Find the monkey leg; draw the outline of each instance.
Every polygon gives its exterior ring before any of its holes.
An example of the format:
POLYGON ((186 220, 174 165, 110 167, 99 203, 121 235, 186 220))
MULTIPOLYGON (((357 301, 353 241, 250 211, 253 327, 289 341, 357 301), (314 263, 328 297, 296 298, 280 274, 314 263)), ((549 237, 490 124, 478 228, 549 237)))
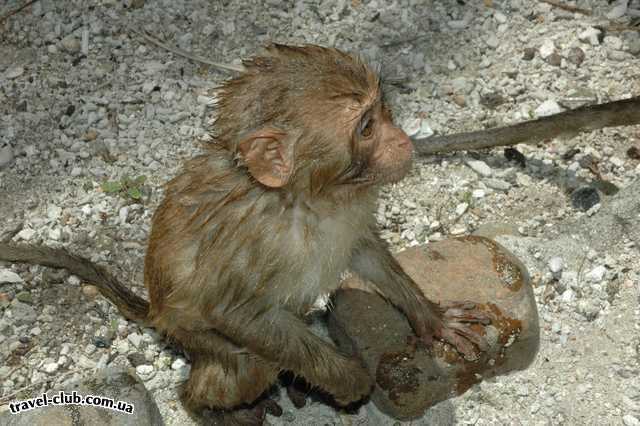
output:
POLYGON ((199 336, 192 333, 185 348, 189 352, 192 362, 192 366, 189 378, 184 387, 182 397, 186 406, 193 411, 198 411, 204 408, 216 410, 232 410, 242 406, 248 406, 254 404, 277 380, 280 369, 276 364, 269 362, 257 355, 250 353, 235 345, 219 334, 211 332, 205 332, 199 336), (206 340, 206 345, 200 345, 204 340, 206 340))

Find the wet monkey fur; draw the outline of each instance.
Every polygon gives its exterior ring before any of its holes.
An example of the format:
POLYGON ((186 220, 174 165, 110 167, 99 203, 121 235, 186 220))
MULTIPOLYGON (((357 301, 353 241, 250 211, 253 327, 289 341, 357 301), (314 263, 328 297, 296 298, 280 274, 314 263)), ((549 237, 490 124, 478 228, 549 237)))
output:
POLYGON ((393 124, 391 113, 384 101, 379 77, 361 60, 335 49, 311 46, 270 45, 263 54, 245 62, 246 71, 221 85, 217 110, 216 139, 203 154, 188 161, 180 174, 168 183, 165 198, 154 215, 145 264, 144 278, 150 299, 148 303, 112 279, 102 268, 62 250, 21 245, 0 244, 0 259, 62 267, 92 283, 129 318, 150 324, 183 347, 192 361, 191 374, 183 389, 183 402, 194 411, 206 408, 225 411, 252 404, 275 383, 280 372, 289 371, 332 396, 340 406, 365 398, 374 384, 360 360, 348 357, 310 331, 304 318, 318 297, 336 291, 343 271, 350 269, 372 283, 379 294, 405 314, 417 335, 428 344, 434 339, 446 340, 468 357, 487 346, 482 337, 470 328, 470 323, 487 323, 488 318, 468 303, 440 306, 426 299, 411 278, 399 266, 378 234, 374 214, 379 185, 400 180, 411 167, 413 147, 407 135, 393 124))

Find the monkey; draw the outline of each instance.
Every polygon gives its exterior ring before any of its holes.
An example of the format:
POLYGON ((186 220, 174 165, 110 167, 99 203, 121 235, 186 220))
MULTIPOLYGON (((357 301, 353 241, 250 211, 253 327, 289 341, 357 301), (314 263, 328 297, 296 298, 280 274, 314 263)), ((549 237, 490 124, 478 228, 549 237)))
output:
MULTIPOLYGON (((0 259, 64 268, 95 285, 129 319, 145 322, 182 346, 192 362, 191 373, 182 390, 182 401, 191 412, 207 409, 229 413, 256 403, 275 382, 280 372, 290 372, 333 397, 340 407, 366 398, 374 384, 363 363, 313 334, 303 319, 319 296, 332 293, 340 286, 340 274, 349 269, 371 283, 382 297, 404 313, 417 335, 427 345, 440 338, 469 358, 488 346, 473 324, 489 324, 490 318, 467 302, 439 305, 427 299, 394 258, 378 231, 374 213, 380 186, 400 181, 411 168, 414 147, 405 132, 394 124, 392 114, 384 98, 380 76, 360 58, 333 48, 312 45, 296 46, 270 44, 264 53, 244 61, 244 72, 219 86, 214 141, 206 146, 203 153, 187 161, 181 172, 167 184, 164 198, 154 213, 144 265, 144 280, 150 300, 139 297, 111 277, 104 269, 64 250, 0 243, 0 259)), ((253 421, 261 425, 264 409, 253 421)))

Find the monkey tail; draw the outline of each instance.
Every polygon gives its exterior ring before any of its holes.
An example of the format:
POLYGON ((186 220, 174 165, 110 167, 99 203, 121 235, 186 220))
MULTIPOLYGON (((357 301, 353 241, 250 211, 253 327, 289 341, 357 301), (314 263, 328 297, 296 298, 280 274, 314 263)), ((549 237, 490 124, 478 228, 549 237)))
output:
POLYGON ((85 258, 70 253, 64 249, 57 249, 49 247, 19 244, 0 243, 0 260, 18 263, 25 263, 65 269, 85 281, 95 285, 103 296, 112 302, 127 319, 143 322, 146 320, 149 310, 149 302, 134 293, 118 281, 103 268, 85 258))

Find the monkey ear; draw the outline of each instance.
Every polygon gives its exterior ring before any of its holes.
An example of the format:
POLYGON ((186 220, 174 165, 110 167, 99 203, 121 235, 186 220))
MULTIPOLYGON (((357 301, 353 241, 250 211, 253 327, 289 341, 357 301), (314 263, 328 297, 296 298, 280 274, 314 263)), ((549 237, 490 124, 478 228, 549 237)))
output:
POLYGON ((286 140, 287 134, 280 130, 272 128, 262 129, 251 134, 239 143, 239 147, 240 153, 251 175, 259 182, 263 185, 272 188, 280 188, 287 184, 292 173, 293 169, 293 147, 287 145, 286 140))

